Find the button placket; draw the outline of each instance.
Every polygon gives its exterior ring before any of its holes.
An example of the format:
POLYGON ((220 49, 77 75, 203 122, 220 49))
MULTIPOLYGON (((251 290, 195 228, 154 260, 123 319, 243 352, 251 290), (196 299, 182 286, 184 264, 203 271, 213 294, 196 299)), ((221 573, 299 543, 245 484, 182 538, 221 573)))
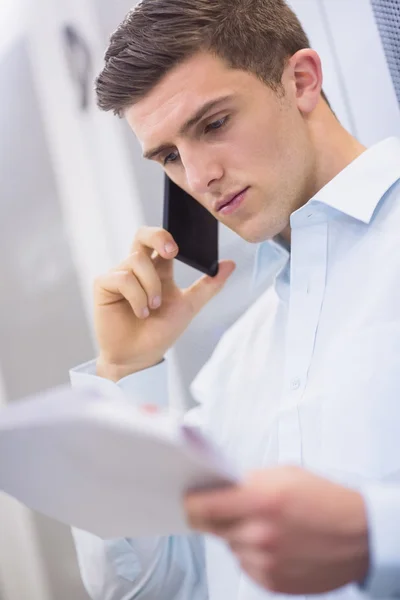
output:
POLYGON ((290 389, 292 392, 295 391, 299 390, 300 386, 301 386, 301 382, 300 378, 294 377, 290 382, 290 389))
POLYGON ((301 464, 302 458, 302 446, 300 422, 298 408, 306 387, 309 368, 311 363, 325 288, 327 261, 327 223, 319 218, 317 223, 310 226, 310 220, 307 227, 293 228, 292 233, 291 279, 291 288, 286 339, 286 351, 285 392, 283 400, 283 410, 279 420, 279 461, 294 464, 301 464))

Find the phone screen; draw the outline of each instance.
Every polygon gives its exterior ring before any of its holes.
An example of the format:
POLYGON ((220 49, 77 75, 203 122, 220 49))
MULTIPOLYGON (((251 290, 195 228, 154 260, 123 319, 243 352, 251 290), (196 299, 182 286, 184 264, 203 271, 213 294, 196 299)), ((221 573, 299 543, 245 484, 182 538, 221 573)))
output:
POLYGON ((165 176, 164 209, 163 227, 171 233, 179 248, 177 259, 211 276, 215 276, 218 272, 218 221, 202 206, 191 196, 165 176))

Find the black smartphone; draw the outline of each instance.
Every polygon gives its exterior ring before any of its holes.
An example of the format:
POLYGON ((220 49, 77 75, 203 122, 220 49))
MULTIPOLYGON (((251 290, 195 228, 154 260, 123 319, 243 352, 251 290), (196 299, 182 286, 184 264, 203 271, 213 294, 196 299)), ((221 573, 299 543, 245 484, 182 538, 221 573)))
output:
POLYGON ((179 247, 179 252, 176 258, 186 264, 210 276, 215 276, 218 272, 218 221, 202 206, 191 196, 174 183, 169 177, 165 176, 164 205, 163 228, 170 232, 179 247))

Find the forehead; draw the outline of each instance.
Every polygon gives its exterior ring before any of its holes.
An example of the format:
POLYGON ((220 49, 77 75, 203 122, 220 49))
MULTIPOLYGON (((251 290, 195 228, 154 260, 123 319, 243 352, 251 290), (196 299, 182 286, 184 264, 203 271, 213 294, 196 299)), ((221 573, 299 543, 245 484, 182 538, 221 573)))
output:
POLYGON ((243 86, 243 79, 254 77, 244 72, 231 69, 220 59, 208 54, 199 54, 173 69, 162 80, 148 95, 127 110, 125 115, 128 122, 143 146, 159 142, 176 133, 182 123, 205 103, 218 97, 239 94, 243 86))

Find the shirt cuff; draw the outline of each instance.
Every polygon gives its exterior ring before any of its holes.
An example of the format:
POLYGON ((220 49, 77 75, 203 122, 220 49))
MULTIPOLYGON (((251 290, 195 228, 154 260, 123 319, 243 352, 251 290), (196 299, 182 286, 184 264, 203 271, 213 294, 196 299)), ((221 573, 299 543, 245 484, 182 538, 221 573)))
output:
POLYGON ((375 598, 400 597, 400 486, 382 484, 370 486, 360 491, 363 495, 367 511, 369 528, 370 548, 370 571, 367 578, 362 587, 370 596, 375 598))
POLYGON ((93 360, 76 367, 70 370, 70 380, 73 387, 89 387, 97 390, 102 393, 111 394, 115 391, 116 386, 137 406, 150 404, 163 408, 168 408, 168 383, 167 364, 165 360, 158 364, 152 367, 125 377, 116 383, 110 380, 101 377, 96 374, 96 360, 93 360))

